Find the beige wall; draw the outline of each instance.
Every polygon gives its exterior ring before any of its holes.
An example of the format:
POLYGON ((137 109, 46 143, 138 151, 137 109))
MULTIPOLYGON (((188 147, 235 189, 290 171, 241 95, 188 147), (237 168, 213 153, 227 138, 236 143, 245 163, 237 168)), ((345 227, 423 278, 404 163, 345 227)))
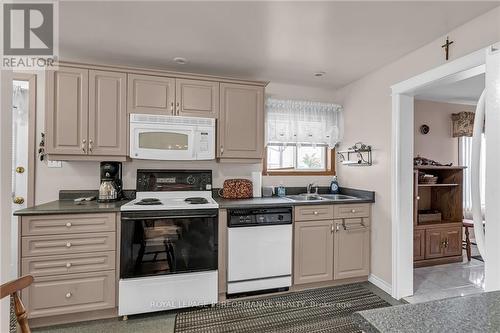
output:
POLYGON ((457 166, 459 161, 458 148, 458 138, 452 137, 452 124, 451 117, 452 113, 456 113, 464 111, 471 112, 475 112, 475 106, 439 102, 420 100, 415 100, 414 107, 414 156, 420 155, 422 157, 429 158, 444 164, 452 163, 457 166), (420 126, 424 124, 428 125, 430 128, 429 134, 424 135, 420 133, 420 126))
MULTIPOLYGON (((370 167, 357 167, 339 166, 338 171, 341 182, 348 186, 363 188, 376 191, 376 202, 372 210, 373 216, 371 243, 371 273, 390 284, 392 279, 391 270, 391 116, 392 109, 391 92, 390 86, 445 63, 441 46, 446 36, 442 36, 434 41, 388 65, 341 89, 337 93, 337 101, 344 105, 345 114, 345 137, 343 142, 347 145, 360 140, 374 146, 373 154, 374 165, 370 167)), ((452 60, 483 48, 500 40, 500 7, 485 14, 450 32, 449 35, 455 42, 451 48, 450 56, 452 60)))
MULTIPOLYGON (((35 203, 39 204, 58 199, 59 190, 68 189, 79 189, 86 190, 97 189, 99 185, 99 162, 62 162, 62 168, 48 168, 46 161, 42 162, 37 160, 36 166, 35 203)), ((213 169, 214 186, 220 187, 225 179, 239 177, 250 178, 251 172, 261 170, 262 164, 238 164, 218 163, 214 161, 172 162, 136 160, 123 163, 124 188, 129 189, 135 189, 136 170, 142 168, 187 169, 213 169)), ((334 102, 332 90, 277 83, 270 83, 266 89, 266 95, 282 98, 315 100, 314 101, 334 102)), ((315 177, 306 176, 292 177, 264 176, 263 181, 264 185, 278 186, 282 180, 287 186, 304 186, 313 181, 319 185, 328 185, 331 179, 329 176, 315 177)), ((40 141, 40 134, 44 129, 44 99, 45 91, 43 73, 37 73, 38 77, 37 92, 37 137, 40 141)))

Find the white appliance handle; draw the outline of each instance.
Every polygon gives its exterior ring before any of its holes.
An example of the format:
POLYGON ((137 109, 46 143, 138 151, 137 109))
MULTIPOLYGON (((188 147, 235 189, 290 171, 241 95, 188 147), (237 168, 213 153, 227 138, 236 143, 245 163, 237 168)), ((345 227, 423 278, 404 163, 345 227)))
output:
POLYGON ((486 90, 483 90, 477 105, 475 114, 474 123, 472 142, 471 167, 470 169, 471 179, 471 194, 472 212, 474 224, 474 234, 479 252, 484 260, 486 260, 485 241, 485 235, 483 225, 483 216, 481 208, 480 177, 481 140, 481 137, 484 124, 485 114, 485 102, 486 90))

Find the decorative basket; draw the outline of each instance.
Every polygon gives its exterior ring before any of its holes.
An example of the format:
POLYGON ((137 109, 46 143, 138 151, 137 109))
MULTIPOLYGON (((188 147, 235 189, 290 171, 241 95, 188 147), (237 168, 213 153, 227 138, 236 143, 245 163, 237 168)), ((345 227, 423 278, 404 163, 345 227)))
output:
POLYGON ((436 184, 438 181, 438 177, 436 176, 425 174, 423 175, 419 175, 419 184, 436 184))
POLYGON ((234 199, 253 198, 253 185, 251 181, 246 179, 229 179, 224 181, 223 187, 221 193, 220 192, 221 197, 228 199, 234 199))

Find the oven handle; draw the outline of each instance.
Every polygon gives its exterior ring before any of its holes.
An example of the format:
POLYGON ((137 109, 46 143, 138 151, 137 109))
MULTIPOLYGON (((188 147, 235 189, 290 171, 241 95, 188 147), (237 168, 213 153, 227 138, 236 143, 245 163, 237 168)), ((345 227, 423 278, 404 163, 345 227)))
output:
POLYGON ((121 220, 148 220, 163 219, 167 219, 186 218, 208 218, 217 217, 216 213, 213 215, 196 215, 176 216, 164 216, 144 217, 121 217, 121 220))

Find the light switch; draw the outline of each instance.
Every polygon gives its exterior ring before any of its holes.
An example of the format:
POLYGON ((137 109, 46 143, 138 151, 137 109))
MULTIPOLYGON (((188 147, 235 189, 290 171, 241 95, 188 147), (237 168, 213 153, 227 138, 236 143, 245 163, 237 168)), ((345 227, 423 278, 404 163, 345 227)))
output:
POLYGON ((62 161, 55 161, 47 160, 48 164, 47 164, 49 168, 62 168, 62 161))

